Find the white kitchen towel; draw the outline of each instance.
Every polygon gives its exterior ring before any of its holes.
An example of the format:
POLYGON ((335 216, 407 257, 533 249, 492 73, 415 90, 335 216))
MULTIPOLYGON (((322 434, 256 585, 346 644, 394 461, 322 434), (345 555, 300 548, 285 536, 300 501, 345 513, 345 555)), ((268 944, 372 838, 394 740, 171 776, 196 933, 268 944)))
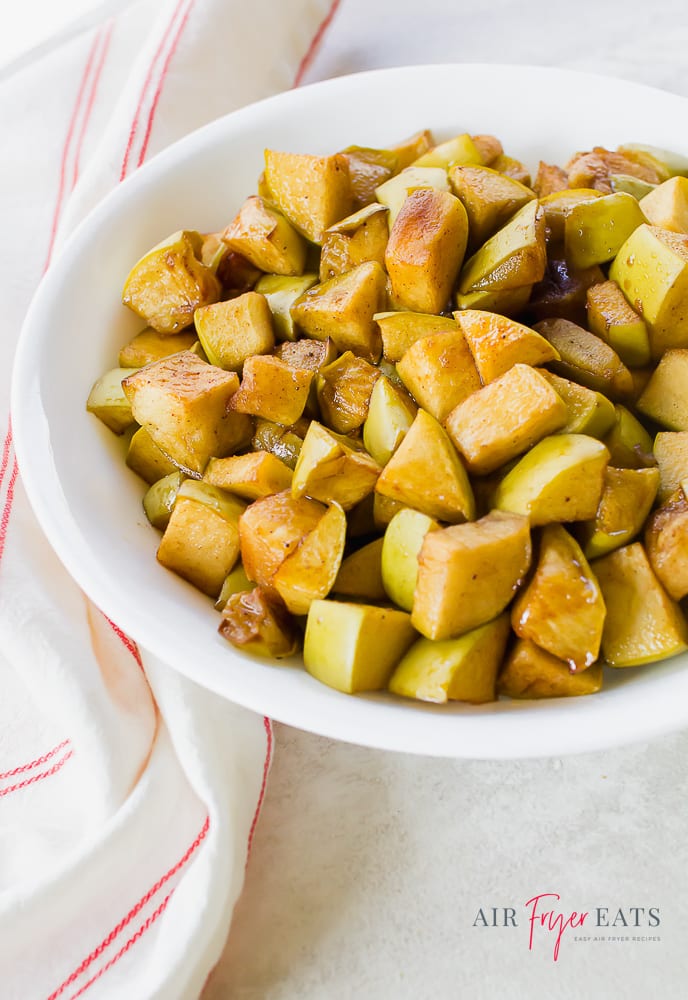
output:
POLYGON ((142 0, 113 7, 115 14, 0 80, 0 122, 3 138, 0 183, 3 363, 0 367, 0 996, 5 1000, 64 997, 196 997, 223 948, 265 790, 272 750, 271 722, 221 700, 168 669, 136 645, 86 599, 67 576, 40 533, 23 492, 13 449, 9 405, 11 361, 20 325, 34 289, 68 233, 111 187, 172 141, 221 114, 299 83, 338 4, 323 0, 253 0, 250 6, 231 0, 142 0))

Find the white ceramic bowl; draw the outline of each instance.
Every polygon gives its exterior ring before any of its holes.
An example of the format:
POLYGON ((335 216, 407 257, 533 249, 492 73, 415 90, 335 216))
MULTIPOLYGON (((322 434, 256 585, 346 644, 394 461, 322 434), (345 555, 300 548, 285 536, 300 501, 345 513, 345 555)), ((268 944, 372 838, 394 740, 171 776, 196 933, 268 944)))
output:
POLYGON ((124 278, 141 253, 177 228, 216 230, 229 222, 243 199, 255 190, 265 146, 296 152, 329 153, 350 144, 383 146, 427 126, 441 139, 463 131, 495 133, 508 151, 536 170, 539 157, 557 163, 597 143, 612 148, 624 141, 640 141, 688 152, 684 128, 688 107, 686 99, 618 80, 544 68, 486 65, 399 68, 345 77, 279 95, 214 122, 169 148, 113 191, 80 226, 41 284, 26 320, 17 355, 13 387, 13 425, 22 476, 37 517, 62 562, 93 601, 136 640, 190 678, 236 702, 297 727, 360 744, 430 755, 483 758, 555 755, 597 749, 652 737, 688 725, 688 655, 642 669, 609 671, 605 690, 592 697, 532 702, 504 701, 483 706, 430 706, 381 695, 348 697, 313 680, 298 663, 267 664, 238 653, 217 634, 218 617, 210 601, 155 562, 158 535, 148 524, 141 508, 142 482, 122 464, 122 443, 84 409, 94 378, 115 364, 118 350, 142 325, 119 301, 124 278))

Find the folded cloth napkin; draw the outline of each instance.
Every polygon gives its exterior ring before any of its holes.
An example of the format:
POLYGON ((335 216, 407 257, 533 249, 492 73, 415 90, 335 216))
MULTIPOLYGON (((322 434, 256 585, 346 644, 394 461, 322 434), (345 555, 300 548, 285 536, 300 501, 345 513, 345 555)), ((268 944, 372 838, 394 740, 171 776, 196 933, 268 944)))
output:
POLYGON ((5 236, 2 245, 4 362, 0 371, 0 994, 4 1000, 49 997, 193 997, 199 993, 224 944, 265 790, 273 743, 270 722, 213 696, 140 649, 81 594, 54 556, 36 524, 24 495, 14 453, 8 408, 11 361, 17 334, 33 290, 72 228, 109 189, 170 142, 219 115, 298 83, 315 51, 322 27, 337 6, 326 0, 253 0, 249 7, 232 0, 139 0, 25 65, 0 82, 0 120, 5 141, 0 171, 0 210, 5 236))

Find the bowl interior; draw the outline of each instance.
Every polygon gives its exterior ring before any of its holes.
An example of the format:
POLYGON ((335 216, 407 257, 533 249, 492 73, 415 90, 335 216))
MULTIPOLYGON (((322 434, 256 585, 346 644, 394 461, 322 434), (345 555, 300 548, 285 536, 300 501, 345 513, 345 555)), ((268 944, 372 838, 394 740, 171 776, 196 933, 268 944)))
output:
POLYGON ((123 465, 124 444, 84 410, 91 383, 115 363, 118 350, 143 324, 120 304, 121 287, 131 266, 145 250, 176 229, 218 230, 229 222, 245 197, 254 192, 265 146, 297 152, 327 153, 350 144, 384 146, 427 126, 441 139, 463 131, 495 133, 508 151, 536 170, 539 159, 562 163, 576 150, 638 140, 688 153, 680 128, 688 107, 684 98, 617 80, 541 68, 475 65, 422 67, 381 71, 337 79, 280 95, 214 122, 164 152, 118 187, 80 226, 46 276, 28 314, 17 354, 13 387, 13 425, 23 479, 36 514, 56 552, 87 594, 143 646, 198 682, 239 703, 287 723, 333 737, 378 747, 436 755, 493 758, 569 753, 619 744, 678 728, 688 722, 688 657, 684 656, 641 670, 610 671, 606 690, 592 698, 437 707, 394 700, 383 695, 348 697, 315 682, 296 661, 271 666, 238 653, 216 634, 218 618, 208 600, 155 562, 158 536, 148 524, 141 508, 144 485, 123 465))

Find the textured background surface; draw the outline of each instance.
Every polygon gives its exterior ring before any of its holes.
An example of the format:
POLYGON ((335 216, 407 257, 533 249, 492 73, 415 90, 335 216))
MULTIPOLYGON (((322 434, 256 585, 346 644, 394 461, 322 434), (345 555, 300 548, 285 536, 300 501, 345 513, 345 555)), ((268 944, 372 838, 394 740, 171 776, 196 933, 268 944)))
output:
MULTIPOLYGON (((399 1000, 523 998, 564 1000, 657 997, 672 1000, 688 996, 688 958, 683 931, 688 914, 687 778, 688 733, 622 750, 563 759, 506 763, 442 761, 400 756, 339 744, 277 725, 275 764, 226 955, 207 985, 203 999, 328 1000, 395 998, 399 1000), (565 931, 557 964, 551 957, 556 934, 539 929, 529 952, 526 901, 542 892, 559 892, 564 914, 607 906, 610 922, 620 906, 631 924, 630 907, 659 907, 660 927, 597 928, 565 931), (479 907, 514 906, 518 927, 473 927, 479 907), (660 941, 632 941, 639 936, 659 937, 660 941), (576 935, 605 939, 575 942, 576 935)), ((304 82, 364 69, 409 63, 464 61, 536 63, 605 73, 687 94, 688 19, 684 1, 568 3, 495 0, 488 5, 436 0, 343 0, 304 82)), ((457 95, 457 109, 471 96, 457 95)))

